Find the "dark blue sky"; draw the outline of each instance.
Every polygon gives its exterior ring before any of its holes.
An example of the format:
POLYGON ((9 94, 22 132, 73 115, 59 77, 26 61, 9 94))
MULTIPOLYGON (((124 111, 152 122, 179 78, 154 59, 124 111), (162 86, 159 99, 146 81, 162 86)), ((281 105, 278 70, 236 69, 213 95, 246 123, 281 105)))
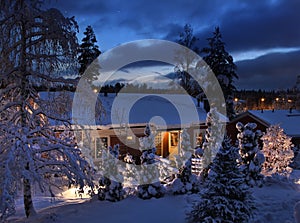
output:
POLYGON ((185 0, 180 1, 170 0, 151 1, 139 0, 132 0, 128 1, 116 0, 109 1, 93 0, 73 1, 67 0, 51 2, 53 7, 60 9, 67 16, 75 16, 80 26, 79 40, 81 40, 83 31, 87 25, 92 25, 95 31, 100 49, 104 52, 118 45, 129 41, 152 38, 169 40, 173 41, 177 39, 185 24, 189 23, 193 26, 195 35, 199 38, 198 44, 200 48, 207 46, 207 38, 211 36, 215 26, 220 26, 226 48, 233 56, 238 67, 238 74, 240 78, 236 82, 237 88, 256 89, 279 89, 293 87, 297 77, 300 73, 300 0, 263 0, 251 1, 229 0, 185 0))

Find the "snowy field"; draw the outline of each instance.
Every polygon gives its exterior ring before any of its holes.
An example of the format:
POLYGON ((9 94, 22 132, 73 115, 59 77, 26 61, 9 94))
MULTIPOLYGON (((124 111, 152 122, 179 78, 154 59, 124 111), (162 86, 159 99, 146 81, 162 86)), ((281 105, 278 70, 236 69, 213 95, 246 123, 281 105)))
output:
MULTIPOLYGON (((45 223, 52 222, 65 223, 84 222, 88 223, 101 222, 115 223, 120 222, 139 222, 143 223, 154 222, 161 223, 165 222, 180 223, 185 222, 185 212, 189 210, 190 202, 198 195, 180 195, 176 196, 168 195, 159 199, 153 198, 149 200, 143 200, 134 196, 130 196, 119 202, 99 201, 95 199, 91 199, 84 197, 82 199, 75 195, 75 190, 69 190, 60 195, 53 201, 48 197, 35 197, 35 204, 38 214, 30 219, 26 219, 24 213, 21 200, 17 201, 17 214, 8 221, 11 222, 45 223)), ((280 182, 268 179, 262 188, 252 188, 257 205, 257 208, 253 223, 263 223, 267 222, 274 223, 288 223, 295 222, 293 215, 295 202, 300 201, 300 185, 282 180, 280 182)), ((297 182, 300 175, 299 171, 293 173, 291 177, 292 181, 297 182)))

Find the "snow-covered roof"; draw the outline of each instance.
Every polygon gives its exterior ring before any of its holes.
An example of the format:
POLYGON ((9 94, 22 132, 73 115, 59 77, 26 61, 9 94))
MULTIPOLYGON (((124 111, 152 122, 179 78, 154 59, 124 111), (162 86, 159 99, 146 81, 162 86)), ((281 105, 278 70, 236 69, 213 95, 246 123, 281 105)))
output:
POLYGON ((300 112, 294 109, 291 113, 289 110, 273 110, 275 111, 269 110, 264 110, 262 113, 261 110, 250 110, 248 112, 268 123, 270 125, 274 125, 279 124, 284 130, 287 135, 294 137, 299 137, 300 135, 300 112))
MULTIPOLYGON (((159 126, 187 126, 194 124, 205 123, 206 117, 206 112, 203 107, 203 103, 200 103, 200 107, 197 107, 197 100, 187 95, 181 94, 143 94, 121 93, 116 96, 115 94, 110 94, 106 97, 101 93, 98 97, 100 98, 105 114, 101 116, 100 120, 96 121, 96 124, 102 129, 103 126, 118 126, 128 124, 132 125, 142 123, 153 123, 159 126)), ((68 115, 71 120, 72 110, 72 101, 75 93, 69 92, 64 95, 67 97, 66 103, 61 105, 65 107, 69 110, 68 115)), ((56 95, 62 97, 62 95, 58 92, 53 93, 41 92, 40 96, 44 99, 55 97, 56 95)), ((59 123, 53 123, 53 125, 59 125, 59 123)))

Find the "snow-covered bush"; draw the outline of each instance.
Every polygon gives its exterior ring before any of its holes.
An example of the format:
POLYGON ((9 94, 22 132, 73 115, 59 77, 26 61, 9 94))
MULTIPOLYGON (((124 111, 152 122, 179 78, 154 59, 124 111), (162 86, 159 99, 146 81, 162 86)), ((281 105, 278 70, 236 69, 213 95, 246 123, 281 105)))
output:
POLYGON ((154 140, 154 136, 152 133, 149 125, 147 125, 144 132, 146 136, 139 139, 140 145, 140 150, 143 151, 140 158, 141 162, 141 171, 139 171, 139 183, 142 184, 138 186, 137 191, 138 197, 145 199, 149 199, 153 197, 159 198, 163 196, 165 192, 165 188, 161 184, 159 180, 159 172, 157 162, 155 159, 156 155, 155 154, 156 150, 154 140))
POLYGON ((116 202, 114 201, 119 201, 123 199, 125 195, 125 192, 121 183, 110 179, 107 177, 104 176, 100 178, 99 182, 98 195, 98 199, 101 200, 106 200, 116 202))
POLYGON ((239 144, 239 153, 241 157, 240 162, 240 166, 242 171, 245 175, 245 179, 247 184, 251 186, 262 186, 264 177, 261 173, 263 163, 265 159, 264 156, 259 147, 258 140, 262 134, 260 130, 254 130, 258 126, 254 123, 248 123, 245 125, 239 122, 235 125, 239 132, 237 137, 239 144))
POLYGON ((252 211, 254 208, 254 204, 252 195, 244 180, 244 175, 241 173, 236 160, 239 158, 238 149, 234 147, 232 147, 229 140, 225 139, 222 146, 217 154, 211 167, 203 189, 200 193, 198 199, 193 202, 192 211, 186 215, 188 222, 248 222, 252 215, 252 211))
POLYGON ((190 159, 193 153, 193 151, 190 140, 190 136, 187 131, 186 129, 183 129, 181 134, 180 137, 180 150, 178 155, 175 155, 175 160, 176 166, 178 169, 182 167, 188 159, 190 159))
POLYGON ((119 146, 118 144, 113 147, 109 147, 107 151, 103 151, 102 156, 102 161, 104 165, 104 167, 101 171, 102 176, 99 181, 98 195, 98 199, 101 200, 118 201, 123 199, 125 195, 125 191, 123 189, 122 183, 120 182, 123 182, 123 177, 120 173, 117 165, 119 154, 119 146))
POLYGON ((273 174, 276 173, 280 174, 285 175, 291 172, 292 168, 289 166, 292 161, 293 156, 294 158, 294 153, 292 149, 292 145, 291 138, 286 135, 283 130, 279 125, 273 125, 268 128, 266 132, 261 139, 262 139, 263 143, 263 152, 266 160, 263 165, 263 170, 267 173, 273 174))
POLYGON ((193 174, 191 169, 192 164, 191 160, 192 156, 192 152, 193 152, 190 141, 190 137, 186 129, 183 129, 180 139, 180 150, 179 155, 175 156, 175 160, 176 166, 180 172, 175 175, 175 179, 173 181, 171 185, 171 189, 174 194, 184 194, 190 192, 194 193, 199 191, 199 183, 197 177, 193 174))
POLYGON ((171 166, 171 161, 167 159, 160 157, 157 156, 158 165, 159 173, 159 180, 164 184, 169 184, 172 179, 174 178, 174 174, 177 172, 175 168, 171 166))

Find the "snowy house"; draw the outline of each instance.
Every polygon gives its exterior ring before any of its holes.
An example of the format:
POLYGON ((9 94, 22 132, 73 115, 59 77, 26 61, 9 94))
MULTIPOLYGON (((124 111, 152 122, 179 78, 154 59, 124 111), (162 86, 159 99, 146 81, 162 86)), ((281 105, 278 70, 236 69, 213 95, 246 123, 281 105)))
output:
MULTIPOLYGON (((78 117, 68 117, 72 122, 73 127, 79 145, 84 145, 90 148, 92 156, 96 162, 101 159, 101 152, 103 147, 112 146, 116 144, 120 144, 120 154, 124 156, 129 153, 137 157, 142 153, 139 149, 139 142, 138 138, 144 136, 144 128, 149 122, 155 132, 156 154, 162 157, 172 159, 180 152, 179 143, 182 129, 186 128, 190 136, 192 147, 195 148, 203 143, 206 126, 206 112, 202 103, 198 106, 197 100, 187 95, 179 94, 136 94, 124 93, 119 95, 109 94, 106 98, 102 94, 98 94, 102 105, 100 116, 95 118, 93 125, 88 120, 84 120, 85 114, 79 115, 81 119, 80 126, 73 121, 78 117)), ((54 92, 50 98, 57 97, 66 99, 61 110, 62 114, 68 116, 74 115, 78 111, 74 112, 74 104, 72 109, 72 102, 74 103, 74 93, 68 92, 63 96, 58 92, 54 92)), ((89 108, 85 101, 79 103, 80 110, 84 112, 91 112, 93 105, 89 108)), ((59 122, 53 122, 52 124, 58 132, 61 131, 59 122)), ((40 96, 44 98, 49 98, 49 93, 43 91, 40 96)), ((222 120, 227 121, 226 117, 222 115, 222 120)), ((94 112, 91 117, 98 116, 94 112)))
POLYGON ((294 145, 300 146, 300 111, 296 110, 249 110, 239 115, 229 123, 227 125, 227 133, 234 143, 236 140, 237 131, 236 127, 236 123, 240 122, 244 124, 251 122, 257 124, 257 129, 261 130, 261 131, 265 132, 268 127, 272 125, 280 125, 284 130, 287 135, 291 137, 294 145))
POLYGON ((120 94, 116 97, 113 93, 106 97, 101 96, 101 101, 105 111, 105 115, 94 128, 94 130, 89 131, 93 138, 95 147, 92 155, 97 160, 100 155, 101 143, 107 146, 112 146, 116 144, 120 144, 120 154, 124 155, 129 153, 137 157, 142 153, 139 149, 139 142, 138 138, 144 136, 144 130, 147 123, 149 123, 155 132, 155 136, 156 154, 164 158, 168 157, 172 160, 179 152, 179 147, 180 135, 183 128, 187 128, 191 138, 191 143, 194 148, 203 142, 206 127, 205 123, 206 113, 202 106, 198 108, 196 105, 197 101, 185 95, 152 95, 130 94, 120 94))

